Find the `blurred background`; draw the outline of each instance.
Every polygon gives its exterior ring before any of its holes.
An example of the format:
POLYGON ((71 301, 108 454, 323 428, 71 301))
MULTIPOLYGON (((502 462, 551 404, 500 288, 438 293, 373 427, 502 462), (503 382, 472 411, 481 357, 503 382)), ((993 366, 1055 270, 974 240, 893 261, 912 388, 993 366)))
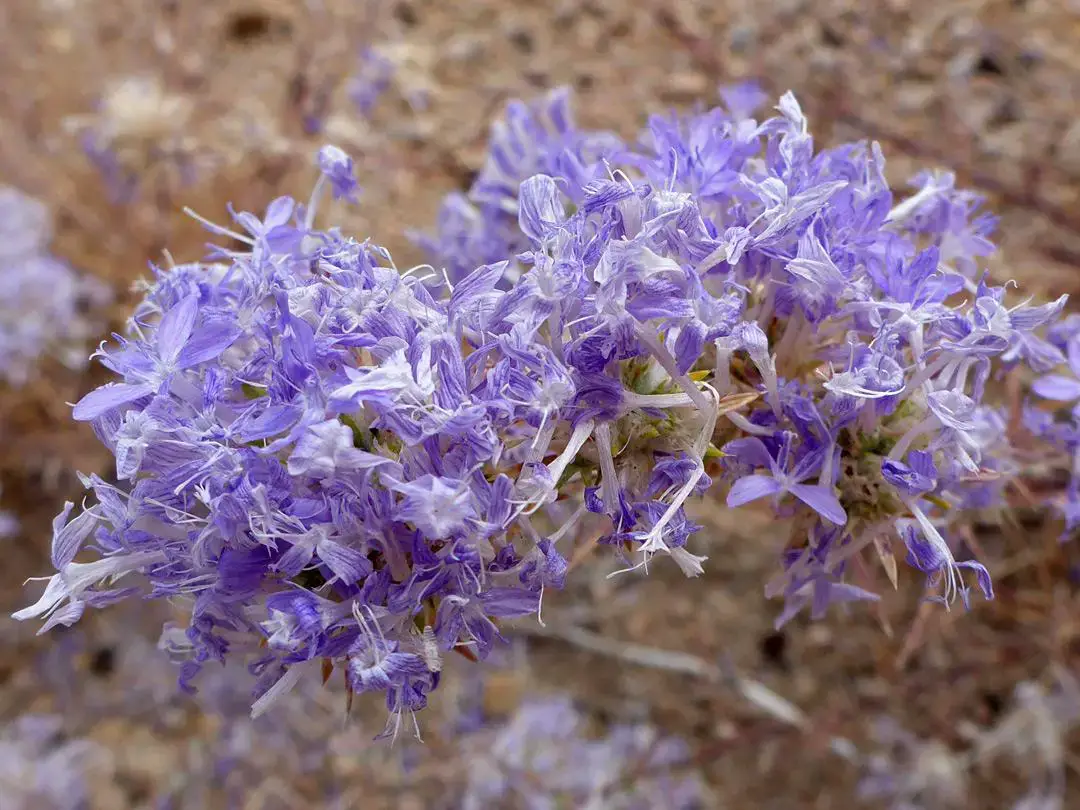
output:
MULTIPOLYGON (((718 86, 755 79, 773 96, 794 89, 822 146, 863 138, 881 141, 897 188, 919 168, 950 168, 1002 217, 990 271, 1036 295, 1080 292, 1080 6, 1073 0, 453 0, 4 0, 0 7, 0 446, 3 617, 28 602, 23 580, 46 569, 52 516, 83 491, 75 472, 107 474, 113 460, 87 427, 71 422, 69 404, 107 378, 86 359, 96 344, 121 326, 152 261, 201 259, 207 235, 181 208, 223 222, 227 205, 260 212, 278 194, 307 195, 317 146, 335 142, 355 158, 363 191, 360 205, 335 207, 326 219, 389 247, 400 267, 423 261, 406 231, 431 227, 444 194, 468 187, 483 161, 489 126, 511 98, 532 99, 559 85, 572 87, 579 124, 632 136, 650 113, 716 103, 718 86)), ((272 808, 585 807, 538 803, 527 788, 497 796, 483 787, 507 767, 528 787, 531 750, 543 753, 547 786, 609 779, 590 808, 1080 808, 1080 687, 1080 599, 1075 545, 1059 545, 1060 525, 1038 511, 975 529, 999 597, 966 613, 919 607, 920 583, 910 576, 876 608, 772 630, 778 607, 762 595, 778 548, 767 518, 731 520, 718 505, 698 514, 713 565, 693 584, 665 565, 647 577, 605 578, 618 564, 601 554, 577 561, 569 589, 544 599, 545 624, 510 627, 505 655, 490 668, 453 661, 417 744, 406 728, 393 747, 371 740, 382 728, 382 707, 358 700, 347 723, 341 685, 303 690, 274 716, 251 722, 244 679, 218 671, 194 699, 176 692, 174 669, 155 648, 165 616, 140 605, 115 609, 44 638, 0 616, 0 808, 272 808)))

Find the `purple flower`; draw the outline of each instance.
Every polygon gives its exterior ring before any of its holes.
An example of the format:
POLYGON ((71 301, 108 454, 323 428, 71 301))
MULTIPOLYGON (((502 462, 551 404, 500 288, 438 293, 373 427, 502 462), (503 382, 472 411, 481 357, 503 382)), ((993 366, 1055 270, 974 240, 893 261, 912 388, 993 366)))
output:
POLYGON ((372 640, 359 643, 350 650, 348 673, 351 687, 354 692, 361 693, 372 691, 386 691, 392 686, 400 685, 415 677, 425 677, 429 674, 425 663, 419 655, 397 651, 397 645, 379 640, 372 640))
MULTIPOLYGON (((684 452, 675 455, 667 456, 657 459, 651 470, 649 485, 644 493, 650 498, 681 487, 689 480, 696 469, 697 465, 694 459, 684 452)), ((695 484, 693 491, 695 495, 704 495, 712 485, 712 479, 707 475, 702 475, 695 484)))
POLYGON ((809 607, 811 620, 822 620, 831 606, 859 602, 875 602, 881 599, 878 595, 852 584, 838 581, 834 574, 820 567, 815 567, 807 574, 793 578, 785 594, 785 605, 783 611, 775 619, 774 626, 777 630, 781 629, 804 609, 809 607))
POLYGON ((887 353, 876 352, 868 348, 852 351, 851 364, 847 371, 833 375, 823 386, 832 393, 864 399, 879 400, 894 397, 902 393, 905 387, 904 373, 899 363, 887 353))
POLYGON ((815 232, 816 228, 810 227, 799 239, 796 256, 788 262, 785 269, 792 277, 793 297, 802 307, 808 319, 817 321, 835 309, 836 303, 843 295, 849 282, 834 262, 815 232))
POLYGON ((337 420, 328 420, 308 426, 297 441, 289 458, 287 467, 289 474, 294 476, 307 475, 324 479, 333 478, 339 472, 347 472, 364 469, 372 469, 393 463, 384 457, 362 451, 354 447, 354 435, 351 429, 337 420))
POLYGON ((394 489, 403 496, 397 511, 397 519, 412 523, 430 538, 443 538, 465 531, 468 523, 476 517, 475 509, 470 499, 468 486, 463 482, 435 476, 429 474, 415 480, 394 485, 394 489))
POLYGON ((882 475, 887 481, 908 495, 920 495, 936 488, 938 473, 931 454, 923 451, 911 451, 908 455, 908 464, 892 459, 886 459, 882 461, 882 475))
POLYGON ((823 459, 820 453, 814 451, 806 452, 798 460, 790 459, 794 435, 786 432, 779 439, 775 458, 759 438, 740 439, 725 446, 723 451, 754 467, 768 467, 769 473, 743 476, 734 481, 727 497, 727 506, 734 508, 764 497, 790 493, 831 523, 843 526, 847 521, 847 514, 829 486, 802 483, 820 470, 823 459), (794 467, 788 472, 789 461, 794 461, 794 467))
POLYGON ((968 569, 974 572, 978 586, 986 599, 993 599, 993 589, 989 574, 985 567, 975 561, 956 561, 940 533, 924 519, 920 519, 917 526, 908 521, 900 522, 900 534, 908 550, 908 563, 926 574, 931 585, 942 582, 944 589, 942 594, 933 598, 946 604, 951 603, 954 593, 959 593, 965 606, 969 605, 969 589, 964 585, 960 575, 960 569, 968 569))
POLYGON ((373 567, 365 551, 351 547, 348 543, 348 538, 336 534, 333 526, 317 524, 301 534, 280 534, 280 545, 288 547, 271 568, 293 578, 312 565, 315 556, 337 580, 347 583, 354 583, 363 579, 371 572, 373 567))
POLYGON ((350 99, 357 107, 360 113, 365 117, 371 114, 377 102, 389 85, 393 70, 393 63, 374 49, 369 47, 364 49, 361 54, 357 71, 350 79, 347 86, 347 92, 350 99))
POLYGON ((787 185, 779 179, 770 177, 760 181, 744 180, 747 189, 761 200, 766 209, 759 218, 766 226, 753 236, 751 244, 757 247, 768 246, 822 209, 828 199, 847 185, 847 181, 829 181, 796 194, 792 195, 787 185))
MULTIPOLYGON (((529 249, 531 225, 519 224, 522 208, 518 201, 522 185, 536 175, 545 175, 557 181, 562 192, 574 204, 582 203, 589 185, 609 177, 603 160, 624 151, 624 143, 612 133, 578 129, 570 108, 570 91, 559 87, 532 104, 512 100, 502 117, 493 123, 485 163, 467 194, 451 193, 442 205, 436 234, 415 236, 417 242, 433 253, 433 264, 446 267, 453 282, 480 266, 509 258, 529 249)), ((560 210, 547 207, 544 216, 560 217, 560 210)), ((517 277, 522 272, 517 266, 510 275, 517 277)), ((527 223, 534 215, 525 213, 527 223)), ((531 192, 524 197, 527 206, 531 192)))
POLYGON ((330 182, 334 199, 345 199, 354 203, 359 202, 356 193, 358 187, 355 178, 355 171, 352 158, 339 148, 332 145, 326 145, 319 150, 317 160, 318 166, 323 176, 330 182))
POLYGON ((117 353, 99 352, 105 365, 125 378, 126 382, 106 385, 88 394, 77 403, 72 416, 78 421, 90 421, 114 409, 149 395, 166 393, 178 373, 218 357, 240 336, 241 330, 233 323, 223 320, 205 320, 196 328, 199 311, 199 300, 192 294, 164 314, 154 333, 153 343, 142 345, 127 344, 117 353))
POLYGON ((1067 360, 1069 368, 1073 376, 1067 376, 1059 374, 1048 374, 1036 379, 1032 385, 1032 389, 1035 394, 1046 399, 1070 403, 1074 403, 1073 412, 1080 417, 1080 379, 1076 379, 1080 374, 1080 338, 1071 338, 1067 344, 1067 360))

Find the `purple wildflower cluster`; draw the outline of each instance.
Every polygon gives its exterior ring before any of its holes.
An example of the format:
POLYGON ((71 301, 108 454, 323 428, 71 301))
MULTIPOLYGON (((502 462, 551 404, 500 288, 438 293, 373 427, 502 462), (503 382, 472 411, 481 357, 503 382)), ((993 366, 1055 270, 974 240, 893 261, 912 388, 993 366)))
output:
POLYGON ((563 586, 567 544, 588 512, 606 521, 602 541, 640 568, 658 554, 670 556, 688 577, 701 573, 706 558, 688 547, 696 527, 685 508, 711 489, 725 492, 729 508, 767 502, 792 530, 769 594, 784 597, 781 624, 806 607, 819 618, 831 604, 878 597, 848 581, 853 560, 878 559, 895 580, 894 545, 928 580, 932 599, 968 598, 965 569, 990 598, 988 572, 974 560, 959 561, 950 526, 965 509, 995 504, 1016 468, 1000 411, 982 402, 994 369, 1022 363, 1047 371, 1062 358, 1058 348, 1037 334, 1065 305, 1013 304, 977 270, 993 223, 948 175, 920 175, 911 194, 895 200, 876 143, 816 150, 804 115, 790 93, 763 122, 751 117, 764 100, 754 88, 726 90, 722 106, 684 116, 654 117, 636 145, 574 126, 561 93, 534 107, 516 103, 495 129, 490 157, 469 196, 450 198, 431 246, 443 273, 424 266, 400 273, 385 249, 315 225, 316 202, 326 188, 347 199, 355 190, 351 160, 332 146, 319 153, 321 177, 308 203, 277 198, 263 217, 235 212, 236 230, 206 224, 232 243, 209 262, 160 270, 122 338, 97 355, 121 379, 87 395, 74 410, 115 454, 117 483, 87 477, 97 501, 76 515, 70 503, 56 520, 52 560, 57 570, 38 602, 15 615, 59 626, 139 591, 116 581, 137 572, 155 598, 186 599, 190 609, 181 682, 187 686, 204 662, 247 656, 258 682, 254 712, 261 713, 301 678, 344 668, 352 692, 384 692, 393 728, 437 687, 448 650, 483 660, 499 638, 499 620, 538 613, 544 588, 563 586), (85 545, 97 554, 90 562, 74 562, 85 545))
POLYGON ((68 265, 49 252, 53 223, 45 205, 13 187, 0 186, 0 282, 4 293, 0 308, 0 378, 9 385, 19 386, 28 382, 41 355, 50 353, 70 367, 79 368, 86 364, 86 342, 98 329, 86 313, 109 302, 108 287, 77 273, 68 265))
POLYGON ((1080 523, 1080 316, 1073 314, 1062 319, 1048 330, 1047 336, 1054 349, 1037 371, 1045 372, 1032 383, 1032 391, 1042 406, 1049 404, 1055 406, 1051 410, 1029 403, 1023 413, 1025 425, 1052 453, 1044 454, 1042 461, 1052 469, 1058 467, 1069 471, 1069 483, 1057 505, 1065 516, 1067 533, 1074 533, 1080 523), (1052 452, 1063 455, 1061 459, 1054 459, 1052 452))

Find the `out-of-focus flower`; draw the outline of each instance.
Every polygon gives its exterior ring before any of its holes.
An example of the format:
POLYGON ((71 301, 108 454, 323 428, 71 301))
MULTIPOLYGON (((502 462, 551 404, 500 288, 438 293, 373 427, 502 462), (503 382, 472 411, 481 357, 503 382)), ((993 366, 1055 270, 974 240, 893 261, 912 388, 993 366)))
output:
POLYGON ((0 794, 3 798, 3 806, 12 810, 86 810, 91 807, 86 778, 95 759, 103 754, 87 740, 64 740, 62 733, 62 721, 60 717, 27 714, 21 716, 0 730, 0 794))
POLYGON ((86 343, 100 328, 93 314, 111 299, 111 293, 105 285, 80 274, 66 263, 50 253, 51 217, 43 204, 12 187, 0 186, 0 287, 3 293, 0 303, 0 378, 10 385, 20 386, 30 378, 40 357, 50 354, 73 369, 86 365, 86 343))
POLYGON ((584 721, 566 697, 527 700, 504 724, 486 733, 475 733, 462 741, 468 752, 468 779, 461 810, 508 806, 545 810, 567 806, 611 810, 629 810, 659 807, 688 810, 702 803, 705 789, 697 776, 683 770, 689 758, 686 747, 679 740, 663 738, 649 725, 615 727, 605 737, 587 737, 584 721))
POLYGON ((362 115, 367 116, 372 112, 377 102, 388 87, 394 72, 393 63, 377 49, 368 47, 361 52, 356 71, 346 84, 349 97, 362 115))
POLYGON ((1067 749, 1065 737, 1080 721, 1080 684, 1072 674, 1060 669, 1050 689, 1035 681, 1020 682, 1014 691, 1014 706, 993 728, 976 739, 976 758, 989 762, 1004 756, 1012 763, 1023 768, 1030 780, 1027 791, 1014 806, 1014 810, 1062 810, 1065 806, 1066 770, 1067 749))
POLYGON ((860 798, 879 802, 890 810, 946 810, 963 806, 967 795, 967 765, 963 756, 953 752, 936 740, 922 739, 904 729, 890 718, 880 718, 874 725, 875 752, 860 759, 864 774, 857 787, 860 798))

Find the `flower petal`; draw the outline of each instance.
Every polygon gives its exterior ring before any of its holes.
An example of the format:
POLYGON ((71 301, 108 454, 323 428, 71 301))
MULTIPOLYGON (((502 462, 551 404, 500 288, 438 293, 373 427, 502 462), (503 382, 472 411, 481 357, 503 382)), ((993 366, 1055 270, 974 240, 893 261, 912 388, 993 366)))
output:
POLYGON ((1038 396, 1055 401, 1069 401, 1080 399, 1080 381, 1063 375, 1049 374, 1034 381, 1032 389, 1038 396))
POLYGON ((12 614, 12 618, 18 621, 41 617, 50 614, 69 594, 69 588, 62 575, 58 573, 49 578, 44 592, 37 602, 12 614))
POLYGON ((539 608, 539 593, 508 587, 492 587, 482 594, 480 599, 487 615, 497 617, 517 617, 529 615, 537 612, 539 608))
POLYGON ((1070 368, 1076 374, 1080 375, 1080 335, 1075 335, 1068 340, 1066 347, 1068 362, 1070 368))
POLYGON ((68 518, 74 507, 73 502, 66 502, 63 511, 53 520, 53 537, 51 553, 51 562, 56 570, 61 570, 74 559, 84 541, 98 524, 98 516, 91 511, 84 511, 69 522, 68 518))
POLYGON ((728 507, 734 508, 764 497, 775 494, 782 490, 779 484, 773 477, 765 475, 750 475, 739 479, 734 483, 727 497, 727 503, 728 507))
POLYGON ((182 369, 191 367, 216 358, 232 345, 242 333, 241 328, 233 322, 221 320, 205 322, 194 335, 180 353, 177 362, 178 367, 182 369))
POLYGON ((847 516, 845 511, 837 498, 830 489, 824 486, 816 485, 796 484, 789 488, 790 492, 813 509, 828 521, 841 526, 847 523, 847 516))
POLYGON ((153 387, 148 384, 111 383, 101 387, 87 394, 76 404, 73 410, 73 418, 78 421, 90 421, 116 408, 134 401, 153 392, 153 387))
POLYGON ((763 442, 758 437, 748 437, 730 441, 721 448, 724 454, 736 458, 739 462, 750 466, 763 468, 773 466, 774 460, 763 442))
POLYGON ((198 311, 198 297, 194 293, 187 296, 163 315, 156 332, 156 340, 159 357, 165 364, 170 365, 176 360, 192 335, 198 311))
POLYGON ((289 577, 295 577, 306 567, 310 564, 315 550, 314 545, 307 541, 302 540, 291 545, 277 561, 271 566, 273 570, 279 571, 289 577))
POLYGON ((318 555, 322 561, 334 574, 341 581, 346 584, 352 584, 363 578, 373 570, 372 564, 362 552, 330 540, 326 540, 318 543, 317 548, 318 555))

